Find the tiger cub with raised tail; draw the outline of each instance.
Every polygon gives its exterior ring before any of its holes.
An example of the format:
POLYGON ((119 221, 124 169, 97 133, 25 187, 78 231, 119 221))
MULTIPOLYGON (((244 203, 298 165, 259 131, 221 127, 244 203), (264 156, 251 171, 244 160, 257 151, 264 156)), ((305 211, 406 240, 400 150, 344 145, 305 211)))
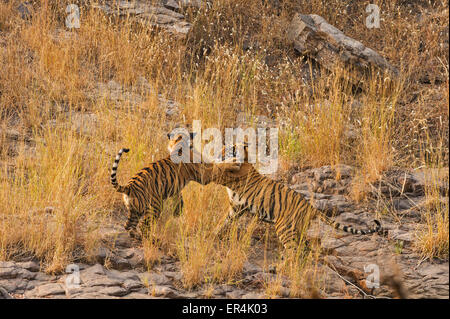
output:
POLYGON ((188 137, 184 134, 168 135, 169 139, 168 147, 170 154, 169 156, 153 163, 137 172, 125 185, 120 185, 117 181, 116 177, 118 164, 123 153, 127 153, 129 149, 123 148, 118 152, 113 165, 110 178, 112 185, 116 191, 123 194, 123 200, 128 212, 128 218, 125 224, 125 228, 133 238, 141 238, 145 233, 145 227, 149 224, 150 220, 159 216, 162 210, 164 200, 170 197, 174 197, 179 201, 175 210, 177 212, 181 211, 183 204, 181 197, 181 190, 191 181, 195 181, 204 185, 209 183, 211 179, 210 173, 212 168, 212 164, 184 162, 175 163, 171 158, 172 152, 178 152, 179 156, 182 149, 188 149, 191 160, 195 151, 192 146, 191 140, 193 139, 194 134, 190 133, 188 137), (141 234, 138 233, 137 226, 141 219, 141 234))
MULTIPOLYGON (((232 146, 232 160, 215 166, 221 173, 215 173, 213 181, 226 187, 229 197, 231 209, 225 223, 218 232, 219 235, 229 223, 247 212, 257 215, 260 220, 275 224, 275 230, 279 239, 285 248, 290 248, 297 245, 301 235, 307 228, 309 220, 318 216, 331 226, 342 231, 362 235, 375 233, 381 231, 381 225, 378 220, 374 220, 375 228, 363 229, 358 229, 351 226, 343 225, 332 220, 321 211, 315 208, 299 193, 282 184, 260 174, 248 160, 248 145, 242 145, 244 157, 242 162, 237 162, 236 152, 237 146, 232 146)), ((223 158, 228 149, 224 147, 222 151, 223 158)))

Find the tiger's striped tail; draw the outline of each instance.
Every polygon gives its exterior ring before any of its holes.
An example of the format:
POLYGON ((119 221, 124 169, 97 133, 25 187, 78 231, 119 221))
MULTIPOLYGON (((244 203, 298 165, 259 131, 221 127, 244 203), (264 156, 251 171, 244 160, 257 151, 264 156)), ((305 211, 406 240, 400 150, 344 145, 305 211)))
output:
POLYGON ((342 225, 339 223, 332 220, 326 216, 324 214, 323 218, 328 224, 336 229, 353 234, 358 235, 364 235, 369 234, 376 233, 380 232, 382 228, 381 224, 378 220, 374 219, 373 221, 376 225, 375 228, 362 229, 354 228, 350 225, 342 225))
POLYGON ((111 172, 111 174, 110 178, 112 186, 114 187, 117 192, 123 193, 126 191, 126 187, 119 185, 116 178, 116 174, 119 162, 121 157, 124 152, 126 153, 130 151, 129 150, 128 148, 122 148, 118 153, 116 156, 111 172))

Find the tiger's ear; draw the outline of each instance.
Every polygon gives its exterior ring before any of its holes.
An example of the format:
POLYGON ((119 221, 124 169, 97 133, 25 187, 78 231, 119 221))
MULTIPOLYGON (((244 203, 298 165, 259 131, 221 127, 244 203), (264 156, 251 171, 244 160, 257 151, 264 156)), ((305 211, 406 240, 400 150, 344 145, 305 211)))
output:
POLYGON ((171 133, 167 133, 167 138, 170 140, 176 140, 176 141, 180 140, 180 136, 182 139, 182 135, 180 134, 176 134, 175 132, 172 136, 171 133))

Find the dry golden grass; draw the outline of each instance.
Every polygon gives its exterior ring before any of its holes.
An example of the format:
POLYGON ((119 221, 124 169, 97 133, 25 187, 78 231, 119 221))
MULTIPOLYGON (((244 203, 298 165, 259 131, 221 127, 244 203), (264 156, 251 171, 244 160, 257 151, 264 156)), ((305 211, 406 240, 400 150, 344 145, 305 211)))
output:
POLYGON ((306 244, 305 239, 301 239, 298 248, 296 249, 283 252, 283 258, 274 264, 277 273, 275 279, 265 281, 265 293, 268 298, 290 297, 293 298, 310 298, 315 299, 320 298, 320 292, 325 288, 323 280, 324 276, 318 266, 318 262, 320 254, 320 244, 316 243, 310 243, 306 244), (286 290, 286 284, 283 285, 283 280, 290 279, 289 290, 286 290))
MULTIPOLYGON (((280 149, 283 163, 298 167, 343 163, 358 167, 354 198, 363 199, 365 185, 379 178, 382 171, 392 166, 437 166, 424 155, 423 146, 442 144, 439 166, 448 166, 448 54, 442 35, 448 25, 448 2, 413 4, 412 10, 401 1, 373 1, 382 8, 383 21, 380 29, 367 29, 364 25, 365 3, 356 2, 349 6, 347 1, 285 1, 277 10, 263 0, 218 0, 192 17, 194 26, 186 42, 129 21, 116 21, 86 7, 82 12, 81 29, 73 31, 64 30, 65 2, 37 1, 32 19, 28 22, 21 19, 16 9, 20 1, 0 2, 0 259, 9 259, 24 255, 34 256, 42 260, 47 271, 56 273, 75 260, 89 258, 100 243, 101 235, 99 228, 120 198, 110 187, 108 176, 115 152, 125 146, 131 149, 120 165, 118 180, 123 182, 136 171, 150 162, 166 156, 165 135, 174 122, 201 120, 204 127, 225 127, 233 125, 238 111, 275 116, 280 123, 280 149), (388 92, 381 78, 369 80, 367 91, 357 92, 341 77, 343 70, 319 74, 315 80, 304 83, 299 77, 304 63, 286 42, 285 30, 294 10, 321 15, 346 33, 378 51, 402 70, 399 82, 388 92), (114 80, 129 92, 140 94, 139 80, 145 77, 153 90, 140 95, 142 100, 135 103, 127 100, 120 103, 104 94, 94 94, 99 84, 114 80), (169 124, 158 105, 158 93, 179 103, 185 107, 169 124), (73 129, 81 114, 93 114, 95 121, 86 131, 73 129), (242 48, 247 40, 254 44, 254 49, 246 51, 242 48), (18 133, 12 140, 8 132, 12 128, 18 133)), ((144 241, 143 245, 149 268, 158 261, 164 253, 180 259, 184 286, 188 288, 215 282, 236 282, 250 251, 250 239, 256 224, 234 226, 222 242, 213 237, 213 230, 223 219, 227 210, 224 189, 191 185, 184 192, 186 205, 181 217, 171 217, 167 208, 150 230, 152 240, 144 241)), ((427 227, 418 240, 419 250, 427 257, 448 255, 448 205, 433 204, 425 223, 427 227)), ((306 273, 313 274, 311 287, 321 287, 315 282, 320 276, 315 273, 316 250, 290 258, 281 267, 283 274, 293 279, 292 296, 308 296, 302 289, 306 273)), ((267 289, 268 295, 275 296, 279 289, 272 282, 267 289)), ((438 197, 430 185, 429 196, 435 204, 438 197)))
POLYGON ((448 190, 443 194, 442 185, 449 185, 449 179, 448 168, 443 167, 443 147, 445 147, 442 142, 435 146, 428 140, 427 146, 423 151, 423 161, 426 163, 426 167, 430 169, 424 171, 424 179, 427 181, 425 191, 425 199, 421 206, 424 223, 417 226, 416 239, 414 246, 424 259, 430 259, 435 257, 444 259, 448 259, 449 255, 449 211, 448 190))
POLYGON ((180 261, 184 287, 189 289, 200 285, 221 282, 232 283, 239 279, 250 249, 250 240, 257 221, 251 223, 238 233, 236 224, 230 229, 229 234, 225 235, 223 240, 217 240, 215 233, 218 226, 223 222, 228 210, 225 191, 215 184, 204 187, 197 184, 190 184, 183 192, 183 199, 185 203, 183 214, 179 217, 170 216, 170 204, 161 218, 150 226, 148 236, 143 242, 144 253, 147 263, 150 268, 164 255, 177 257, 180 261))
POLYGON ((417 239, 414 246, 424 259, 430 259, 435 258, 448 259, 449 255, 449 210, 448 201, 444 201, 435 193, 431 192, 427 192, 427 204, 426 211, 424 215, 425 219, 425 225, 419 225, 417 233, 417 239))

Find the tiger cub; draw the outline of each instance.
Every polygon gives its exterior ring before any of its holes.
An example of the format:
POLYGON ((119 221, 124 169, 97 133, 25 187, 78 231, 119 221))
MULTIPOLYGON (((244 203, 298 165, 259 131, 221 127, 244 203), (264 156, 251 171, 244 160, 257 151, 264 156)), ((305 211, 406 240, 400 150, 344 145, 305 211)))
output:
MULTIPOLYGON (((375 228, 367 229, 358 229, 351 226, 342 225, 332 220, 322 212, 313 207, 301 194, 291 189, 287 186, 262 175, 248 161, 248 146, 243 144, 244 154, 244 163, 236 163, 236 146, 233 147, 233 161, 215 165, 221 173, 215 173, 213 181, 226 187, 229 197, 231 207, 226 220, 219 233, 232 221, 240 217, 246 212, 257 215, 260 220, 275 224, 275 229, 278 237, 285 248, 289 248, 297 244, 310 219, 316 216, 320 217, 328 224, 336 229, 355 234, 369 234, 381 231, 381 225, 378 220, 374 220, 375 228)), ((223 148, 222 156, 225 156, 226 148, 223 148)))
POLYGON ((164 200, 173 196, 179 200, 175 211, 179 212, 183 205, 181 197, 181 190, 191 181, 195 181, 204 185, 209 183, 211 179, 211 171, 213 164, 195 163, 174 163, 171 159, 172 152, 177 148, 180 153, 182 143, 190 143, 186 149, 190 149, 190 157, 192 160, 194 151, 191 141, 193 137, 192 132, 189 138, 183 134, 177 134, 171 139, 168 133, 169 143, 168 148, 171 155, 165 158, 153 163, 137 172, 125 185, 119 185, 116 178, 117 168, 121 157, 123 153, 127 153, 129 149, 123 148, 118 152, 113 165, 110 178, 112 185, 116 191, 123 194, 123 200, 128 212, 128 218, 125 224, 125 228, 133 238, 141 238, 145 233, 145 227, 152 218, 157 218, 162 210, 164 200), (141 234, 138 233, 136 229, 141 217, 141 234))

